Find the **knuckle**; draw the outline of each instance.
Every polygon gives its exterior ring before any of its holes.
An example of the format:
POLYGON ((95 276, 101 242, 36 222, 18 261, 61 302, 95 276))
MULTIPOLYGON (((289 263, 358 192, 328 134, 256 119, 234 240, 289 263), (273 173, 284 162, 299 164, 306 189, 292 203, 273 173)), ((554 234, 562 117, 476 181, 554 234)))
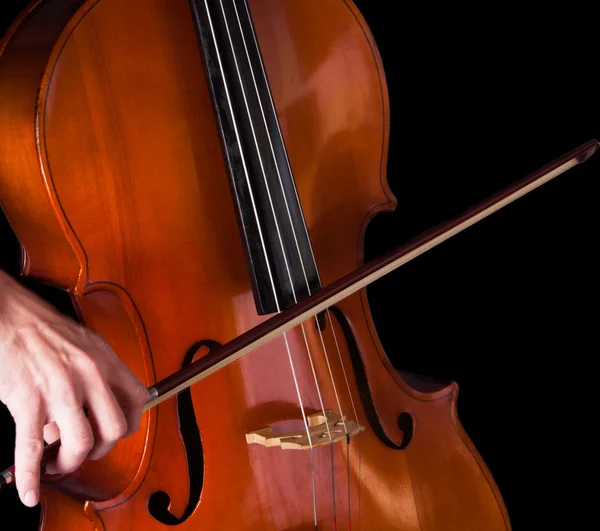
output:
POLYGON ((23 440, 19 440, 18 447, 23 458, 25 462, 30 462, 39 458, 42 454, 44 445, 42 440, 34 437, 27 437, 23 440))
POLYGON ((61 448, 57 457, 57 464, 61 473, 70 473, 75 471, 85 459, 85 456, 76 445, 64 445, 64 448, 61 448))
POLYGON ((98 379, 102 377, 102 371, 99 363, 97 359, 96 359, 86 351, 80 351, 78 358, 78 365, 80 369, 85 375, 93 378, 98 379))
POLYGON ((88 438, 79 438, 72 447, 68 449, 68 455, 63 454, 62 465, 61 467, 64 472, 69 473, 74 472, 81 464, 85 459, 93 447, 88 438))
POLYGON ((52 400, 62 404, 72 404, 77 402, 75 387, 75 381, 73 377, 65 367, 58 367, 53 370, 53 374, 51 375, 52 385, 52 400))
POLYGON ((137 387, 134 394, 134 398, 136 402, 136 404, 142 407, 144 406, 148 398, 148 391, 146 387, 141 383, 137 387))
POLYGON ((42 406, 42 400, 41 396, 37 390, 29 390, 29 392, 21 391, 19 390, 14 393, 6 400, 6 404, 17 423, 20 419, 35 416, 42 406))
POLYGON ((75 453, 78 458, 85 457, 93 447, 94 443, 93 435, 92 437, 90 434, 84 433, 86 434, 81 434, 76 438, 75 445, 75 453))
POLYGON ((101 352, 105 357, 107 353, 111 355, 114 354, 113 350, 103 336, 91 330, 87 329, 86 330, 88 333, 88 337, 91 343, 95 349, 101 352))
POLYGON ((74 456, 68 461, 63 463, 60 468, 60 472, 68 474, 75 472, 78 468, 80 464, 83 460, 83 458, 79 459, 78 456, 74 456))
POLYGON ((116 442, 123 438, 127 435, 127 425, 124 419, 123 421, 113 422, 106 427, 106 435, 110 442, 116 442))
POLYGON ((25 480, 34 478, 40 475, 40 468, 34 466, 30 464, 23 464, 18 470, 18 474, 21 480, 25 480))

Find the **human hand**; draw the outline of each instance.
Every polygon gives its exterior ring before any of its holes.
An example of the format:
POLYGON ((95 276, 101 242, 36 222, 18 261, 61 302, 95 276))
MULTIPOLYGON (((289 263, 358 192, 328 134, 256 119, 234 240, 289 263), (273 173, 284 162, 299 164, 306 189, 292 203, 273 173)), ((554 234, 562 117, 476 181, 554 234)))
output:
POLYGON ((49 443, 60 438, 61 443, 56 459, 48 463, 46 470, 49 474, 63 474, 75 472, 85 459, 101 459, 119 440, 138 430, 144 405, 147 399, 147 388, 135 376, 100 336, 62 315, 48 304, 0 270, 0 400, 7 406, 16 423, 15 480, 21 501, 28 506, 35 506, 39 500, 40 469, 45 440, 49 443))

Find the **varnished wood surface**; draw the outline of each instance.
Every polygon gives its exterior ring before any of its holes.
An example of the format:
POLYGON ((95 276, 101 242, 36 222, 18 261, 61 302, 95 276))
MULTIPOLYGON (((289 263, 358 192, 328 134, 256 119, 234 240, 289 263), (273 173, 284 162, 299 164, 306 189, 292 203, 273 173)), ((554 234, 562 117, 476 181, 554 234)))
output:
POLYGON ((586 161, 597 151, 599 144, 596 140, 590 140, 521 180, 474 206, 455 218, 432 228, 408 243, 354 270, 288 310, 283 311, 224 345, 217 348, 188 366, 153 385, 149 392, 152 397, 145 407, 149 408, 173 396, 202 379, 206 378, 226 365, 232 363, 287 331, 319 314, 403 265, 479 222, 579 164, 586 161))
MULTIPOLYGON (((0 131, 18 131, 0 147, 2 205, 26 251, 25 274, 71 290, 85 324, 100 332, 148 385, 176 371, 190 345, 201 338, 225 342, 261 321, 254 311, 211 108, 187 3, 162 0, 122 2, 104 0, 87 2, 68 22, 55 43, 52 31, 38 41, 39 59, 22 66, 21 45, 33 23, 50 20, 47 13, 25 20, 0 57, 1 96, 17 103, 0 116, 0 131), (36 108, 40 67, 45 70, 36 108), (53 47, 47 65, 43 54, 53 47)), ((361 264, 363 231, 370 216, 394 204, 384 174, 389 123, 387 95, 380 61, 363 21, 351 4, 337 0, 315 2, 254 0, 251 5, 323 283, 330 283, 361 264), (306 24, 313 30, 307 39, 306 24)), ((395 374, 380 346, 362 294, 340 304, 358 341, 377 410, 386 434, 398 444, 402 438, 395 421, 400 413, 410 412, 418 425, 410 446, 401 451, 385 447, 369 429, 349 448, 352 520, 360 529, 510 529, 500 494, 486 468, 455 417, 456 385, 426 395, 411 388, 395 374)), ((284 347, 273 344, 195 387, 192 392, 205 455, 204 486, 201 503, 180 529, 305 529, 312 523, 309 463, 305 455, 247 446, 244 434, 265 425, 298 426, 299 414, 284 347)), ((90 529, 164 528, 147 514, 146 500, 159 489, 171 494, 173 514, 182 514, 187 502, 186 462, 173 400, 148 414, 139 433, 119 445, 104 461, 87 464, 77 476, 79 496, 99 499, 86 507, 90 529)), ((44 527, 55 530, 57 522, 84 521, 82 507, 49 490, 44 501, 44 527)), ((327 452, 316 452, 320 529, 334 528, 327 452)), ((308 411, 319 409, 300 332, 289 335, 308 411)), ((347 525, 345 447, 335 446, 338 524, 347 525)), ((325 404, 335 403, 323 358, 315 357, 325 404)), ((367 425, 353 380, 350 387, 361 423, 367 425)), ((314 351, 320 342, 311 322, 305 328, 314 351)), ((57 9, 67 3, 47 0, 38 9, 57 9)), ((344 381, 338 360, 332 359, 336 382, 344 381)), ((328 352, 335 352, 330 326, 325 336, 328 352)), ((351 408, 347 393, 340 398, 346 412, 351 408)), ((350 363, 344 346, 341 358, 350 363)))

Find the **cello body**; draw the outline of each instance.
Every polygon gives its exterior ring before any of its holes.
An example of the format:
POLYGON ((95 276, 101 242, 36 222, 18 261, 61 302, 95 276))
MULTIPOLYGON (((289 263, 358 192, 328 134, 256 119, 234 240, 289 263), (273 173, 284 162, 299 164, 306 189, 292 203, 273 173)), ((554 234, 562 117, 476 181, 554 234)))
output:
MULTIPOLYGON (((81 322, 101 335, 148 387, 269 317, 256 311, 214 110, 190 5, 186 0, 34 0, 7 33, 0 52, 0 202, 23 248, 22 274, 69 292, 81 322)), ((275 340, 144 414, 140 429, 99 461, 87 462, 75 474, 47 484, 42 490, 40 530, 210 529, 287 530, 314 529, 315 512, 319 530, 340 528, 414 531, 505 531, 511 528, 502 498, 488 469, 461 426, 456 414, 457 384, 436 382, 394 370, 383 350, 370 315, 365 291, 341 301, 323 322, 310 322, 286 335, 299 387, 295 386, 284 341, 275 340), (346 442, 303 450, 249 444, 245 434, 269 426, 280 432, 302 431, 298 390, 307 413, 318 413, 323 406, 356 421, 365 429, 346 442)), ((383 66, 366 23, 350 0, 249 0, 250 7, 308 231, 323 286, 362 265, 364 230, 377 213, 396 207, 385 176, 389 128, 389 106, 383 66)))

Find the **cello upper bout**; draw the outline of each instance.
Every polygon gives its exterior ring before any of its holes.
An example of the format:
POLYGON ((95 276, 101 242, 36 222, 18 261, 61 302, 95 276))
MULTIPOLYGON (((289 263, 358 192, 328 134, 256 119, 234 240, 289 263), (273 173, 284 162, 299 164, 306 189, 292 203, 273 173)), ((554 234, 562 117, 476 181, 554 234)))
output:
POLYGON ((250 5, 272 93, 315 255, 324 285, 348 273, 362 261, 362 238, 368 221, 378 212, 395 208, 396 202, 387 182, 386 171, 389 136, 389 104, 386 80, 379 52, 363 18, 353 3, 343 0, 292 0, 285 2, 274 0, 249 0, 250 5))
POLYGON ((366 21, 361 13, 352 0, 343 0, 345 4, 352 13, 360 27, 365 40, 368 44, 368 47, 374 64, 376 68, 381 101, 381 116, 382 134, 381 155, 379 172, 381 191, 382 194, 380 202, 371 210, 370 215, 366 221, 368 222, 377 212, 394 210, 397 205, 397 200, 389 185, 387 178, 387 168, 389 148, 390 120, 390 106, 388 89, 384 65, 374 37, 366 21))

